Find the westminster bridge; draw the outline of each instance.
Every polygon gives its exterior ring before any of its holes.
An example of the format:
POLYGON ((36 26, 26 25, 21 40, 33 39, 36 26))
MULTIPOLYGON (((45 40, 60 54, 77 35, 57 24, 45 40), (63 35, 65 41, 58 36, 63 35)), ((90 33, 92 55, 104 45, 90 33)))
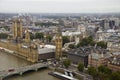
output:
POLYGON ((0 71, 0 80, 4 80, 4 78, 14 75, 18 75, 16 74, 22 75, 26 72, 30 71, 34 71, 32 70, 37 71, 39 69, 43 68, 47 68, 48 66, 48 64, 44 63, 37 63, 35 64, 26 66, 18 68, 11 69, 2 71, 0 71))

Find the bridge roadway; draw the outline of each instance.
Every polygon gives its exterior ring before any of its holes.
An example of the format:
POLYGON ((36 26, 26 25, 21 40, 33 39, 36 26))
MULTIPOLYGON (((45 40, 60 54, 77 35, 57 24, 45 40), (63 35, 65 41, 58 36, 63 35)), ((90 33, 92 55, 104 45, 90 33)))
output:
POLYGON ((35 70, 36 71, 41 68, 47 68, 48 66, 48 64, 46 63, 37 63, 35 64, 26 66, 18 68, 12 69, 1 71, 0 72, 0 80, 2 80, 7 77, 10 76, 17 74, 21 75, 26 72, 28 71, 35 70))

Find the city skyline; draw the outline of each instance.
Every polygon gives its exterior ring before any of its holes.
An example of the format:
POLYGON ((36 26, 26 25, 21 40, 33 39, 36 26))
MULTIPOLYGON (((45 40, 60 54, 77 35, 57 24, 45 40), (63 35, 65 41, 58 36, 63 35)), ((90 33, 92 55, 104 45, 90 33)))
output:
POLYGON ((120 1, 118 0, 73 0, 75 1, 69 0, 1 0, 0 3, 0 9, 1 9, 0 13, 107 13, 116 12, 120 12, 120 1))

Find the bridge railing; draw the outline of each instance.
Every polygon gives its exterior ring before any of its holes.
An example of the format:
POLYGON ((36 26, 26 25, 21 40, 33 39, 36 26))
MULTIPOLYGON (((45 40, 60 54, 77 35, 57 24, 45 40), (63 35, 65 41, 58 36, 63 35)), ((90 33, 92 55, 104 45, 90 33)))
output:
POLYGON ((20 76, 22 72, 23 73, 29 70, 35 70, 39 68, 46 67, 48 67, 48 64, 47 64, 37 63, 39 64, 35 64, 31 65, 18 68, 14 68, 13 71, 6 70, 2 71, 0 71, 0 77, 4 77, 3 78, 8 76, 11 75, 16 74, 20 74, 20 76))

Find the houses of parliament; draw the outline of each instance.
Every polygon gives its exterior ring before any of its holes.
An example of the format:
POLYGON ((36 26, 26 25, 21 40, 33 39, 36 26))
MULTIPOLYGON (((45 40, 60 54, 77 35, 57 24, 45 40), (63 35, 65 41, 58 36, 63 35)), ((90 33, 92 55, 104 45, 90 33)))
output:
MULTIPOLYGON (((38 47, 41 43, 41 41, 37 41, 35 42, 31 41, 30 36, 28 29, 27 27, 24 32, 23 30, 22 21, 20 18, 16 18, 13 20, 12 27, 12 37, 8 37, 8 39, 6 40, 0 40, 0 47, 10 50, 14 52, 13 54, 15 54, 27 60, 27 61, 34 62, 32 63, 38 62, 39 58, 38 48, 40 47, 38 47), (24 39, 23 37, 24 35, 24 39)), ((54 55, 55 60, 56 59, 60 59, 62 56, 62 36, 58 30, 58 33, 56 35, 55 42, 54 40, 56 47, 54 55)))

